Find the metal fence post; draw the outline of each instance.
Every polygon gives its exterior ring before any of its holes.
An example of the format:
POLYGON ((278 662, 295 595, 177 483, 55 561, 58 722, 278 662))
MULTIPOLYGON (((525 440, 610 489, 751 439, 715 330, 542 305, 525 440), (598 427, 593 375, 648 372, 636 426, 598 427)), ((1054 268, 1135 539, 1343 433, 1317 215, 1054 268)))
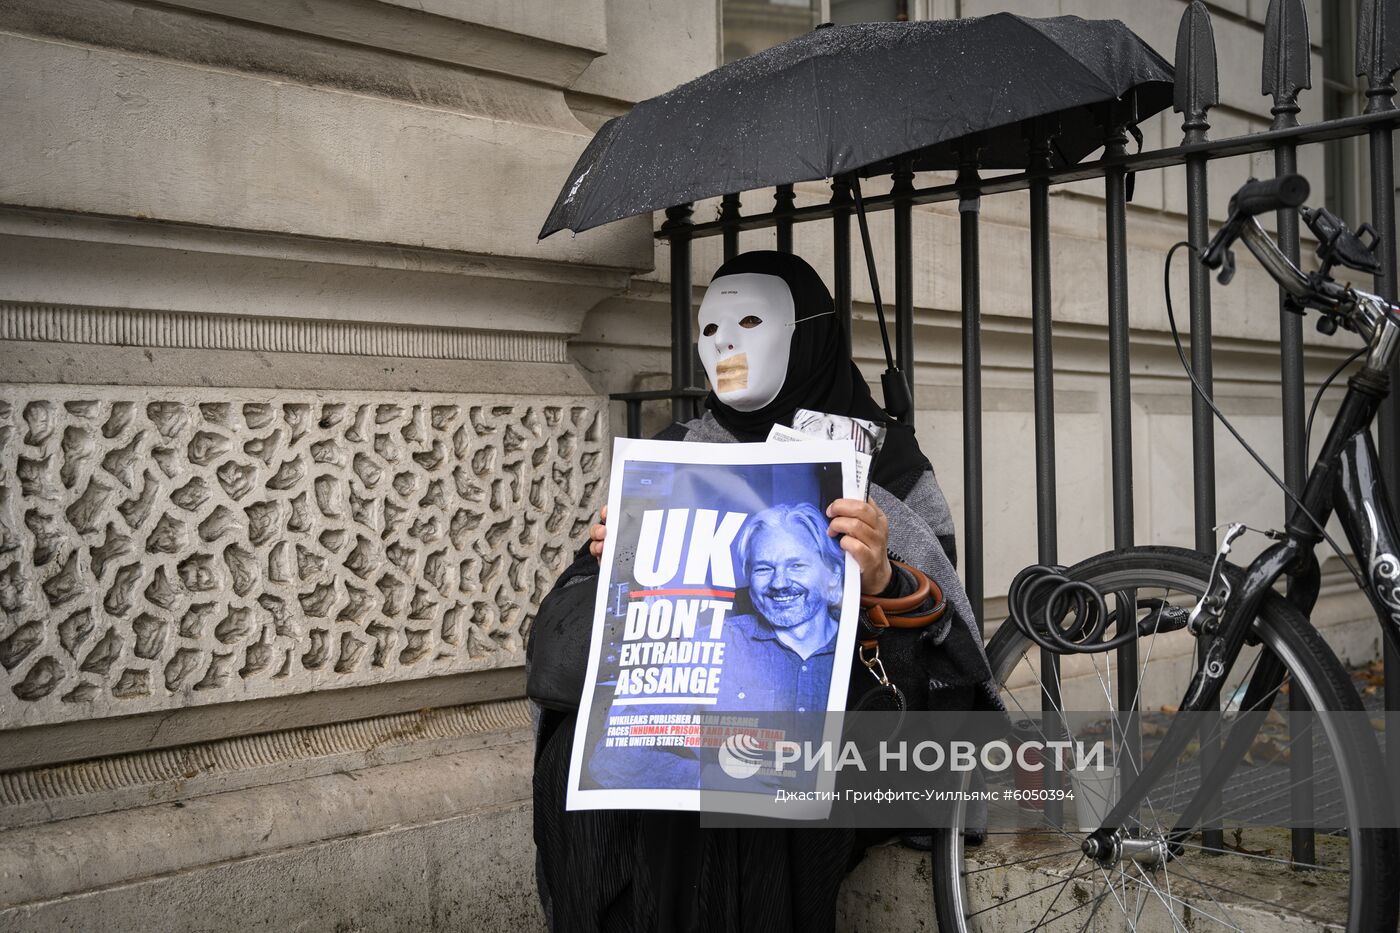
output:
MULTIPOLYGON (((691 387, 694 382, 694 341, 692 332, 691 239, 687 229, 691 223, 692 205, 685 204, 668 208, 662 230, 670 232, 671 326, 672 390, 676 391, 691 387)), ((684 422, 694 416, 695 407, 693 399, 678 396, 672 399, 672 418, 678 422, 684 422)))
POLYGON ((896 365, 904 375, 909 386, 910 409, 901 420, 907 424, 913 424, 916 405, 914 386, 915 363, 913 337, 913 279, 912 212, 913 173, 908 162, 904 162, 892 176, 893 218, 895 253, 895 345, 896 365))
MULTIPOLYGON (((1181 18, 1176 48, 1175 110, 1182 114, 1183 144, 1201 143, 1208 140, 1208 110, 1219 102, 1216 50, 1210 16, 1201 0, 1193 0, 1181 18)), ((1188 238, 1191 248, 1189 264, 1190 334, 1191 366, 1202 389, 1213 398, 1213 372, 1211 346, 1210 271, 1195 259, 1210 241, 1207 158, 1199 154, 1186 159, 1188 238)), ((1192 391, 1193 498, 1195 547, 1204 553, 1214 553, 1216 544, 1214 416, 1205 400, 1192 391)), ((1203 777, 1218 756, 1218 724, 1207 721, 1202 725, 1200 767, 1203 777)), ((1204 823, 1203 842, 1208 849, 1219 849, 1223 843, 1223 832, 1211 822, 1220 809, 1218 798, 1211 801, 1204 823)), ((1210 640, 1202 637, 1197 640, 1197 655, 1203 664, 1210 640)))
MULTIPOLYGON (((1271 0, 1266 17, 1261 93, 1273 98, 1271 130, 1298 125, 1298 93, 1310 85, 1310 42, 1304 0, 1271 0)), ((1284 470, 1285 484, 1295 495, 1301 495, 1306 476, 1304 373, 1301 314, 1287 310, 1286 293, 1280 288, 1280 333, 1284 470)), ((1295 821, 1314 812, 1312 743, 1310 730, 1290 734, 1290 767, 1291 811, 1295 821)), ((1277 212, 1278 242, 1285 255, 1297 264, 1300 254, 1298 211, 1290 209, 1277 212)), ((1292 860, 1299 866, 1316 864, 1315 831, 1300 824, 1291 829, 1292 860)), ((1296 145, 1284 142, 1275 148, 1275 175, 1282 176, 1297 172, 1296 145)), ((1309 704, 1301 690, 1289 690, 1289 711, 1308 712, 1309 704)), ((1284 507, 1285 520, 1293 508, 1285 496, 1284 507)), ((1296 717, 1290 717, 1290 729, 1296 717)))
POLYGON ((789 184, 776 186, 774 197, 775 204, 774 211, 776 218, 775 226, 776 240, 776 249, 782 252, 793 253, 793 221, 791 214, 795 205, 795 195, 793 185, 789 184))
MULTIPOLYGON (((1038 562, 1046 567, 1058 565, 1058 540, 1054 405, 1053 330, 1051 296, 1051 272, 1048 177, 1037 177, 1030 184, 1030 248, 1033 380, 1035 436, 1038 562)), ((1050 721, 1047 738, 1058 741, 1063 731, 1052 715, 1062 711, 1059 655, 1042 647, 1040 651, 1041 709, 1050 721)), ((1052 128, 1041 119, 1031 129, 1029 170, 1049 171, 1052 128)), ((1061 825, 1063 818, 1063 802, 1047 799, 1045 807, 1046 819, 1053 825, 1061 825)), ((1047 789, 1057 789, 1060 785, 1059 772, 1047 767, 1045 777, 1047 789)))
MULTIPOLYGON (((1213 32, 1208 12, 1198 0, 1194 0, 1182 19, 1177 48, 1176 109, 1183 114, 1183 144, 1204 143, 1208 138, 1207 110, 1217 104, 1219 97, 1213 32)), ((1199 154, 1186 160, 1188 236, 1193 256, 1189 264, 1190 336, 1191 364, 1198 381, 1208 395, 1213 395, 1212 329, 1210 291, 1210 270, 1194 259, 1210 240, 1207 159, 1199 154)), ((1194 521, 1196 548, 1206 553, 1215 552, 1215 477, 1213 415, 1205 400, 1192 393, 1194 521)))
MULTIPOLYGON (((1130 547, 1134 541, 1133 467, 1128 282, 1126 225, 1127 171, 1121 166, 1113 166, 1105 174, 1105 200, 1111 447, 1114 548, 1130 547)), ((1142 761, 1141 737, 1137 718, 1139 670, 1137 639, 1129 639, 1116 650, 1118 708, 1123 750, 1118 762, 1123 781, 1132 782, 1142 761)), ((1103 107, 1105 159, 1125 156, 1127 136, 1123 126, 1133 115, 1115 104, 1103 107)), ((1121 619, 1136 619, 1136 591, 1126 590, 1115 595, 1121 619)))
POLYGON ((964 584, 978 627, 984 630, 984 585, 982 431, 979 232, 980 194, 978 168, 981 140, 968 139, 959 151, 960 165, 958 169, 961 269, 964 503, 964 537, 965 543, 964 584))

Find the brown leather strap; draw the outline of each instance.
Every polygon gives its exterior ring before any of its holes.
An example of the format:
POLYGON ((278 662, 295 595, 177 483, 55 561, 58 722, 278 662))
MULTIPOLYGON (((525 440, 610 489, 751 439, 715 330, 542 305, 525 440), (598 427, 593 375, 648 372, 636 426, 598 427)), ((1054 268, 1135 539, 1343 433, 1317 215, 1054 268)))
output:
MULTIPOLYGON (((905 563, 892 562, 905 569, 913 576, 916 585, 913 593, 903 597, 886 598, 863 595, 860 599, 860 606, 866 610, 866 618, 870 627, 880 631, 889 628, 919 628, 928 626, 941 617, 946 610, 946 604, 941 589, 921 571, 905 563), (935 604, 931 612, 920 615, 907 615, 909 611, 925 603, 931 597, 935 604)), ((862 639, 860 643, 868 648, 878 644, 877 639, 862 639)))
MULTIPOLYGON (((915 579, 915 589, 911 594, 901 597, 881 597, 873 595, 861 595, 860 605, 865 608, 879 607, 890 613, 899 613, 906 612, 923 604, 935 587, 931 580, 918 569, 899 561, 890 562, 907 570, 915 579)), ((942 602, 941 591, 936 600, 942 602)))
POLYGON ((921 615, 890 615, 880 606, 868 607, 867 614, 873 628, 900 628, 905 629, 926 627, 941 617, 945 606, 939 602, 931 612, 921 615))

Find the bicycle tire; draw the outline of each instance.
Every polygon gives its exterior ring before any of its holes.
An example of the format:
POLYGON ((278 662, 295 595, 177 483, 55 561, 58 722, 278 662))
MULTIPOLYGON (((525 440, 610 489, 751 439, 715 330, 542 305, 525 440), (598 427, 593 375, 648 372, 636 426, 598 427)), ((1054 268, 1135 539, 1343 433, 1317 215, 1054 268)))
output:
MULTIPOLYGON (((1360 711, 1365 709, 1346 671, 1321 636, 1296 607, 1275 593, 1268 593, 1254 622, 1253 634, 1283 659, 1289 676, 1317 710, 1360 711)), ((1400 896, 1400 846, 1395 829, 1352 829, 1347 835, 1348 882, 1346 931, 1396 931, 1400 896)), ((1101 591, 1159 587, 1199 596, 1209 577, 1213 558, 1199 552, 1167 547, 1137 547, 1099 554, 1068 569, 1064 576, 1089 582, 1101 591)), ((935 914, 942 933, 1010 928, 995 916, 969 921, 996 908, 970 903, 964 866, 965 838, 961 826, 934 832, 932 860, 935 914)), ((1348 814, 1356 814, 1363 807, 1388 807, 1374 781, 1361 780, 1358 775, 1380 775, 1382 766, 1375 740, 1357 716, 1327 719, 1329 725, 1320 731, 1338 762, 1348 814)), ((1039 648, 1009 621, 999 628, 986 647, 995 677, 1003 683, 1030 650, 1039 648)), ((1229 565, 1225 571, 1236 587, 1242 582, 1243 571, 1229 565)), ((1198 912, 1196 929, 1205 920, 1198 912)), ((1279 872, 1293 871, 1280 863, 1279 872)), ((1283 881, 1296 884, 1296 875, 1283 881)), ((1174 908, 1164 899, 1168 912, 1174 908)))

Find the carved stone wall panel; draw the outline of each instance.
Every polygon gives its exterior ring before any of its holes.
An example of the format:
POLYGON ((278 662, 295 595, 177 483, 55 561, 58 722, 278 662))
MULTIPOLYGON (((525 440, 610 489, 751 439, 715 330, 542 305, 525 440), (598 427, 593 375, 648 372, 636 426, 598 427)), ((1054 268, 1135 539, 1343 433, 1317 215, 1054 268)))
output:
POLYGON ((0 729, 423 677, 521 664, 527 622, 601 501, 607 456, 605 412, 596 398, 105 387, 0 386, 0 729))

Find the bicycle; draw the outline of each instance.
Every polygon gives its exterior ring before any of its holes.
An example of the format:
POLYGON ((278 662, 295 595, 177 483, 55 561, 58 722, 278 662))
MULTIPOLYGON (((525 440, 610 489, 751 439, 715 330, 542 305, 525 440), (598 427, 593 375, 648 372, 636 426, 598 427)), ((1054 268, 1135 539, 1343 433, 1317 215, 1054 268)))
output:
MULTIPOLYGON (((1118 799, 1093 832, 1073 832, 1053 809, 1038 815, 1038 829, 993 844, 995 858, 968 846, 960 824, 934 834, 933 874, 936 915, 941 930, 1157 928, 1194 931, 1206 923, 1236 930, 1278 927, 1284 914, 1303 918, 1307 929, 1396 930, 1400 853, 1378 747, 1348 673, 1309 620, 1322 581, 1315 548, 1328 538, 1324 525, 1335 512, 1357 555, 1365 558, 1366 576, 1346 562, 1375 607, 1386 639, 1400 638, 1400 533, 1381 482, 1369 427, 1389 389, 1387 371, 1400 343, 1400 310, 1379 297, 1335 282, 1334 266, 1376 272, 1374 231, 1369 244, 1323 208, 1300 211, 1320 242, 1321 269, 1305 274, 1280 251, 1255 218, 1266 211, 1300 208, 1309 191, 1301 175, 1246 183, 1231 200, 1229 218, 1198 260, 1233 275, 1232 243, 1240 239, 1285 291, 1290 311, 1318 311, 1323 333, 1346 329, 1362 337, 1366 361, 1349 379, 1341 407, 1282 532, 1245 570, 1225 559, 1245 526, 1231 525, 1216 556, 1170 547, 1133 547, 1099 554, 1068 568, 1033 566, 1018 574, 1009 594, 1010 616, 986 647, 1009 710, 1023 712, 1043 692, 1055 713, 1101 704, 1123 773, 1118 799), (1228 783, 1270 767, 1254 760, 1273 709, 1297 690, 1314 710, 1345 714, 1318 717, 1315 727, 1290 738, 1279 756, 1334 770, 1338 793, 1329 795, 1331 831, 1320 835, 1312 862, 1291 864, 1282 832, 1263 829, 1233 834, 1234 844, 1209 842, 1200 829, 1228 826, 1233 814, 1212 808, 1228 783), (1208 735, 1188 716, 1175 716, 1148 760, 1142 742, 1144 717, 1174 701, 1181 713, 1215 713, 1208 735), (1136 690, 1114 689, 1114 672, 1125 660, 1139 670, 1136 690), (1043 677, 1042 658, 1053 656, 1063 663, 1059 679, 1043 677), (1201 775, 1193 791, 1182 770, 1201 775), (1019 876, 991 870, 1020 864, 1019 876), (1273 587, 1286 578, 1286 598, 1273 587)), ((1195 388, 1231 430, 1190 369, 1171 317, 1178 352, 1195 388)), ((1288 786, 1323 789, 1316 772, 1288 786)))

